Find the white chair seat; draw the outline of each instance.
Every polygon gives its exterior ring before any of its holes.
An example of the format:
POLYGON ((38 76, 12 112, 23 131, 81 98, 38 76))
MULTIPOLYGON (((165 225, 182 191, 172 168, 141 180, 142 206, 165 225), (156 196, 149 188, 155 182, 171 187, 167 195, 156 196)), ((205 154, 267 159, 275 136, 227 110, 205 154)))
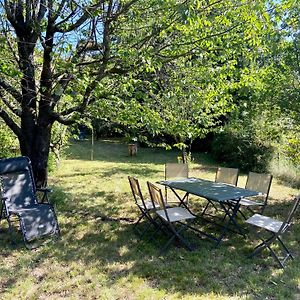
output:
MULTIPOLYGON (((145 200, 145 205, 147 210, 153 210, 153 205, 151 200, 145 200)), ((138 201, 137 203, 138 207, 139 205, 143 210, 144 208, 142 201, 138 201)), ((155 208, 160 208, 159 204, 155 203, 155 208)), ((165 203, 166 207, 170 207, 171 206, 167 203, 165 203)))
POLYGON ((246 198, 244 198, 240 200, 239 204, 243 206, 263 206, 264 204, 264 203, 256 201, 251 200, 246 198))
MULTIPOLYGON (((189 219, 193 219, 196 217, 190 213, 187 209, 180 207, 175 207, 173 208, 169 208, 167 209, 167 213, 169 217, 170 222, 176 222, 185 220, 189 219)), ((156 212, 163 220, 168 221, 164 210, 160 210, 156 212)))
POLYGON ((258 227, 263 228, 267 230, 272 232, 277 233, 281 227, 283 223, 282 221, 279 221, 269 217, 258 214, 255 214, 245 221, 247 223, 258 227))
MULTIPOLYGON (((145 200, 144 202, 147 210, 152 210, 154 209, 153 204, 151 200, 145 200)), ((143 209, 144 209, 144 205, 143 205, 142 201, 139 201, 138 200, 137 205, 143 209)), ((157 204, 155 204, 155 208, 159 208, 159 205, 157 204)))

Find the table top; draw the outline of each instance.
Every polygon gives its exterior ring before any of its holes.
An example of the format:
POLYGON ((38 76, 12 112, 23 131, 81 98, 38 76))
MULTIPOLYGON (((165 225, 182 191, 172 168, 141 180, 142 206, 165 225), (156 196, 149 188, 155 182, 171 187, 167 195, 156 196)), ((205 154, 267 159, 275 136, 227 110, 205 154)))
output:
POLYGON ((191 194, 215 201, 222 202, 230 200, 238 200, 242 198, 247 197, 259 195, 258 192, 230 185, 223 183, 218 183, 211 181, 202 179, 194 178, 185 178, 179 179, 167 180, 156 182, 169 187, 187 192, 191 194))

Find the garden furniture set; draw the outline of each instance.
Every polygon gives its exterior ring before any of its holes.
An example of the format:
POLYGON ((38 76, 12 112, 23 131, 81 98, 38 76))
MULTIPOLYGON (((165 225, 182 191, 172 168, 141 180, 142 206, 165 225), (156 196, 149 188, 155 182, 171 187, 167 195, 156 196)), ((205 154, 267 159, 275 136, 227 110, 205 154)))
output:
POLYGON ((216 172, 215 180, 213 181, 188 176, 188 164, 165 164, 165 179, 155 183, 165 187, 165 192, 152 182, 147 182, 150 199, 144 199, 138 180, 132 176, 128 177, 135 202, 141 211, 141 215, 134 226, 135 230, 143 219, 147 219, 147 226, 139 235, 144 236, 146 232, 150 234, 151 239, 155 239, 157 233, 162 232, 168 235, 167 242, 160 248, 161 255, 168 249, 175 239, 190 251, 195 249, 183 234, 185 230, 190 229, 198 235, 205 237, 214 242, 216 246, 220 245, 223 239, 231 233, 236 233, 245 237, 248 232, 244 225, 248 224, 261 230, 255 233, 255 236, 262 242, 254 248, 251 257, 258 254, 266 248, 283 269, 286 259, 294 257, 283 242, 282 236, 290 226, 294 215, 299 205, 300 196, 296 197, 285 220, 279 221, 263 215, 268 202, 268 198, 272 181, 272 175, 249 172, 246 183, 245 188, 237 187, 239 169, 219 167, 216 172), (194 210, 189 200, 191 196, 203 199, 207 202, 201 212, 194 210), (215 234, 199 228, 198 224, 204 222, 212 225, 221 230, 216 230, 215 234), (279 243, 285 255, 282 260, 271 247, 274 242, 279 243), (270 235, 266 238, 260 232, 265 231, 270 235), (212 213, 208 213, 210 207, 214 208, 212 213))

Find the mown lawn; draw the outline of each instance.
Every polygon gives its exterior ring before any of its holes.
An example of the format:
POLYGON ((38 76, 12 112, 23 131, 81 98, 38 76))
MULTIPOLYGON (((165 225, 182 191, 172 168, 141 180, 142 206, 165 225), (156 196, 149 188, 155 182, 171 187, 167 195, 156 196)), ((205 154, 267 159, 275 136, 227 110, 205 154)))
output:
MULTIPOLYGON (((90 160, 91 153, 88 141, 73 143, 66 159, 62 161, 58 169, 50 174, 49 184, 54 190, 51 200, 55 203, 61 230, 61 239, 56 242, 49 242, 33 251, 27 251, 20 241, 15 247, 10 244, 6 224, 2 220, 0 235, 0 299, 7 299, 300 299, 300 209, 295 218, 295 224, 285 238, 296 259, 290 262, 284 271, 279 268, 266 251, 263 256, 251 259, 247 258, 256 242, 251 234, 245 239, 238 235, 231 235, 216 249, 211 241, 190 233, 189 237, 197 246, 197 251, 189 252, 180 247, 174 246, 163 256, 158 257, 159 246, 148 239, 140 241, 132 229, 138 213, 134 205, 127 180, 128 174, 140 178, 143 190, 146 191, 146 180, 156 181, 164 178, 164 162, 176 162, 178 152, 140 148, 136 157, 128 157, 126 146, 115 140, 104 140, 96 143, 94 150, 94 161, 90 160)), ((275 179, 271 189, 269 205, 265 213, 280 218, 284 217, 284 210, 291 202, 292 196, 299 192, 284 185, 275 179)), ((191 176, 213 179, 216 165, 206 155, 196 155, 190 171, 191 176)), ((203 206, 205 202, 194 198, 191 205, 203 206)), ((246 176, 241 176, 239 186, 245 185, 246 176)), ((162 236, 158 241, 164 241, 162 236)))

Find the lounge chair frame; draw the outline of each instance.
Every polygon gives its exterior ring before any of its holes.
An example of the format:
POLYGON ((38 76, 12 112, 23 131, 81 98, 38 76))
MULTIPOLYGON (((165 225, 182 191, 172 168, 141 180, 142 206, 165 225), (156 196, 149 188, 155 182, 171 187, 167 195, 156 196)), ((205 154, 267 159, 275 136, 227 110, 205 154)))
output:
MULTIPOLYGON (((13 227, 11 218, 17 217, 22 234, 24 243, 29 250, 36 247, 32 242, 46 235, 53 235, 60 236, 60 231, 55 210, 53 205, 49 203, 48 194, 50 189, 45 188, 37 189, 35 185, 31 163, 28 157, 14 157, 16 158, 0 159, 0 176, 1 198, 0 221, 5 218, 7 221, 9 226, 9 230, 12 234, 13 227), (42 201, 47 203, 38 203, 36 192, 38 191, 43 192, 42 201)), ((13 238, 13 243, 15 242, 13 238)))

